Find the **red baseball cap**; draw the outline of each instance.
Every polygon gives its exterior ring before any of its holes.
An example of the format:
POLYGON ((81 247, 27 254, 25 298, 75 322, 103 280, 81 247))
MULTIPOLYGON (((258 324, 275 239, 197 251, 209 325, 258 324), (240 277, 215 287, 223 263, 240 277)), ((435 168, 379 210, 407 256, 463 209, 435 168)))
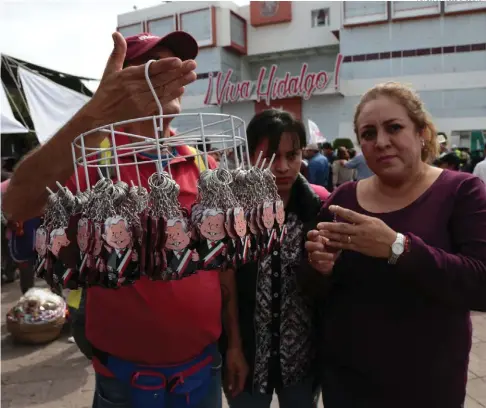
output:
POLYGON ((195 39, 189 34, 183 31, 174 31, 163 37, 156 36, 149 33, 141 33, 137 35, 126 38, 127 50, 125 60, 127 62, 131 61, 145 54, 158 45, 162 45, 168 48, 173 52, 175 56, 183 60, 195 59, 198 53, 198 45, 195 39))

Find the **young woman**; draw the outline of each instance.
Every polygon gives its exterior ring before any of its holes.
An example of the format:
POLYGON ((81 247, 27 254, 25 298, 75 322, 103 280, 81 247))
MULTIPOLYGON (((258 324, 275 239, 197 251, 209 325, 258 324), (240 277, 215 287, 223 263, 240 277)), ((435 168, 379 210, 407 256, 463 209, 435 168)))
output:
POLYGON ((300 273, 300 266, 304 252, 304 243, 306 232, 315 225, 317 215, 328 192, 323 187, 309 185, 301 174, 302 150, 306 144, 305 126, 288 112, 272 109, 256 114, 247 127, 247 136, 250 158, 254 164, 260 154, 269 161, 275 155, 271 170, 275 176, 279 194, 285 206, 287 235, 282 248, 238 269, 235 274, 238 310, 239 342, 231 341, 232 346, 225 350, 226 380, 231 380, 239 366, 238 375, 242 375, 242 358, 250 369, 242 392, 226 392, 230 408, 269 408, 275 390, 282 408, 312 408, 315 397, 315 326, 314 317, 316 313, 315 306, 301 291, 296 282, 296 275, 300 273))

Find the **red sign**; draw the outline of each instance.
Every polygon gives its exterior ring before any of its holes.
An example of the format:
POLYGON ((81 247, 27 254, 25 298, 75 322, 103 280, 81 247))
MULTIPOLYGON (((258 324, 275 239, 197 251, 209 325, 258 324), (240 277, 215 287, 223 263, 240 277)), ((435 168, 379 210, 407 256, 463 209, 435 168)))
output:
MULTIPOLYGON (((316 73, 308 71, 308 63, 303 63, 299 75, 293 76, 288 72, 281 78, 276 76, 278 66, 274 64, 268 70, 265 66, 261 68, 258 76, 257 81, 246 80, 235 83, 231 81, 233 70, 229 69, 224 75, 221 71, 214 77, 210 73, 208 87, 205 98, 205 104, 211 104, 213 92, 215 93, 216 103, 219 107, 223 104, 232 103, 251 99, 255 93, 257 103, 263 101, 269 106, 271 101, 281 99, 299 97, 308 100, 314 92, 324 90, 328 85, 332 74, 322 71, 316 73)), ((334 83, 337 91, 339 83, 338 79, 342 56, 339 54, 336 60, 334 76, 334 83)))

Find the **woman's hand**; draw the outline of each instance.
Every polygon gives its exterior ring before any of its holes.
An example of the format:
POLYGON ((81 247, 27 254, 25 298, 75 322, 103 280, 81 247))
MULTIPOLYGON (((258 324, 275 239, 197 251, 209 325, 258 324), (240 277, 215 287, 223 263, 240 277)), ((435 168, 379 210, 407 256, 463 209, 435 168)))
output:
POLYGON ((391 254, 391 247, 397 238, 397 233, 378 218, 367 216, 332 204, 328 209, 337 216, 350 222, 349 223, 335 222, 328 223, 328 222, 319 223, 317 227, 319 231, 320 236, 327 239, 326 246, 337 249, 352 250, 372 257, 388 259, 391 254))
POLYGON ((307 235, 307 242, 305 243, 305 247, 308 253, 309 264, 320 273, 325 274, 329 274, 332 270, 339 251, 326 247, 328 239, 324 237, 316 230, 310 230, 307 235))

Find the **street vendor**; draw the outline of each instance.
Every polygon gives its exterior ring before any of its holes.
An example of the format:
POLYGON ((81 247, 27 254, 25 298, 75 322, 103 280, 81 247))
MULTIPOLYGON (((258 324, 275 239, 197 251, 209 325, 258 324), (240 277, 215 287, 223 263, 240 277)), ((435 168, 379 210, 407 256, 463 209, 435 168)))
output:
MULTIPOLYGON (((218 270, 196 273, 184 279, 175 281, 151 281, 144 276, 132 285, 124 286, 116 290, 95 286, 88 288, 86 303, 86 335, 93 347, 93 365, 96 372, 96 386, 93 406, 100 408, 115 406, 119 407, 146 408, 164 406, 160 400, 170 398, 169 393, 177 393, 179 383, 173 382, 168 386, 161 381, 164 367, 180 368, 181 378, 197 371, 205 362, 211 364, 210 378, 199 378, 205 389, 199 391, 200 401, 195 405, 192 390, 186 391, 173 407, 186 406, 187 402, 202 408, 217 408, 221 406, 220 357, 215 346, 221 331, 221 300, 218 270), (126 371, 131 374, 131 383, 124 378, 126 371)), ((181 98, 185 86, 196 80, 194 60, 198 52, 197 42, 187 33, 177 30, 162 38, 146 33, 124 39, 120 33, 113 34, 114 48, 109 59, 100 85, 95 95, 56 135, 25 158, 13 174, 10 185, 4 197, 3 208, 8 217, 15 220, 27 219, 41 213, 47 198, 45 186, 55 189, 56 181, 66 184, 73 192, 76 188, 71 157, 71 144, 75 137, 94 128, 129 119, 157 114, 158 109, 144 76, 144 64, 150 60, 157 60, 150 65, 150 78, 166 115, 177 114, 181 112, 181 98)), ((177 146, 169 163, 172 177, 180 187, 179 203, 189 211, 196 198, 199 173, 204 170, 201 159, 185 158, 197 152, 189 146, 177 146)), ((128 124, 123 130, 128 133, 155 136, 152 121, 128 124)), ((137 179, 136 166, 125 156, 120 171, 121 179, 127 183, 137 179)), ((142 186, 148 188, 147 179, 157 170, 152 162, 139 167, 142 186)), ((104 138, 103 134, 92 134, 84 138, 87 146, 98 147, 104 138)), ((170 117, 163 120, 163 137, 171 137, 170 117)), ((137 155, 138 162, 152 160, 156 155, 150 153, 137 155)), ((130 139, 125 136, 116 136, 117 146, 129 143, 130 139)), ((89 175, 91 186, 99 179, 95 168, 89 175)), ((83 171, 79 172, 81 190, 87 189, 83 171)), ((215 161, 208 157, 209 168, 215 167, 215 161)))

